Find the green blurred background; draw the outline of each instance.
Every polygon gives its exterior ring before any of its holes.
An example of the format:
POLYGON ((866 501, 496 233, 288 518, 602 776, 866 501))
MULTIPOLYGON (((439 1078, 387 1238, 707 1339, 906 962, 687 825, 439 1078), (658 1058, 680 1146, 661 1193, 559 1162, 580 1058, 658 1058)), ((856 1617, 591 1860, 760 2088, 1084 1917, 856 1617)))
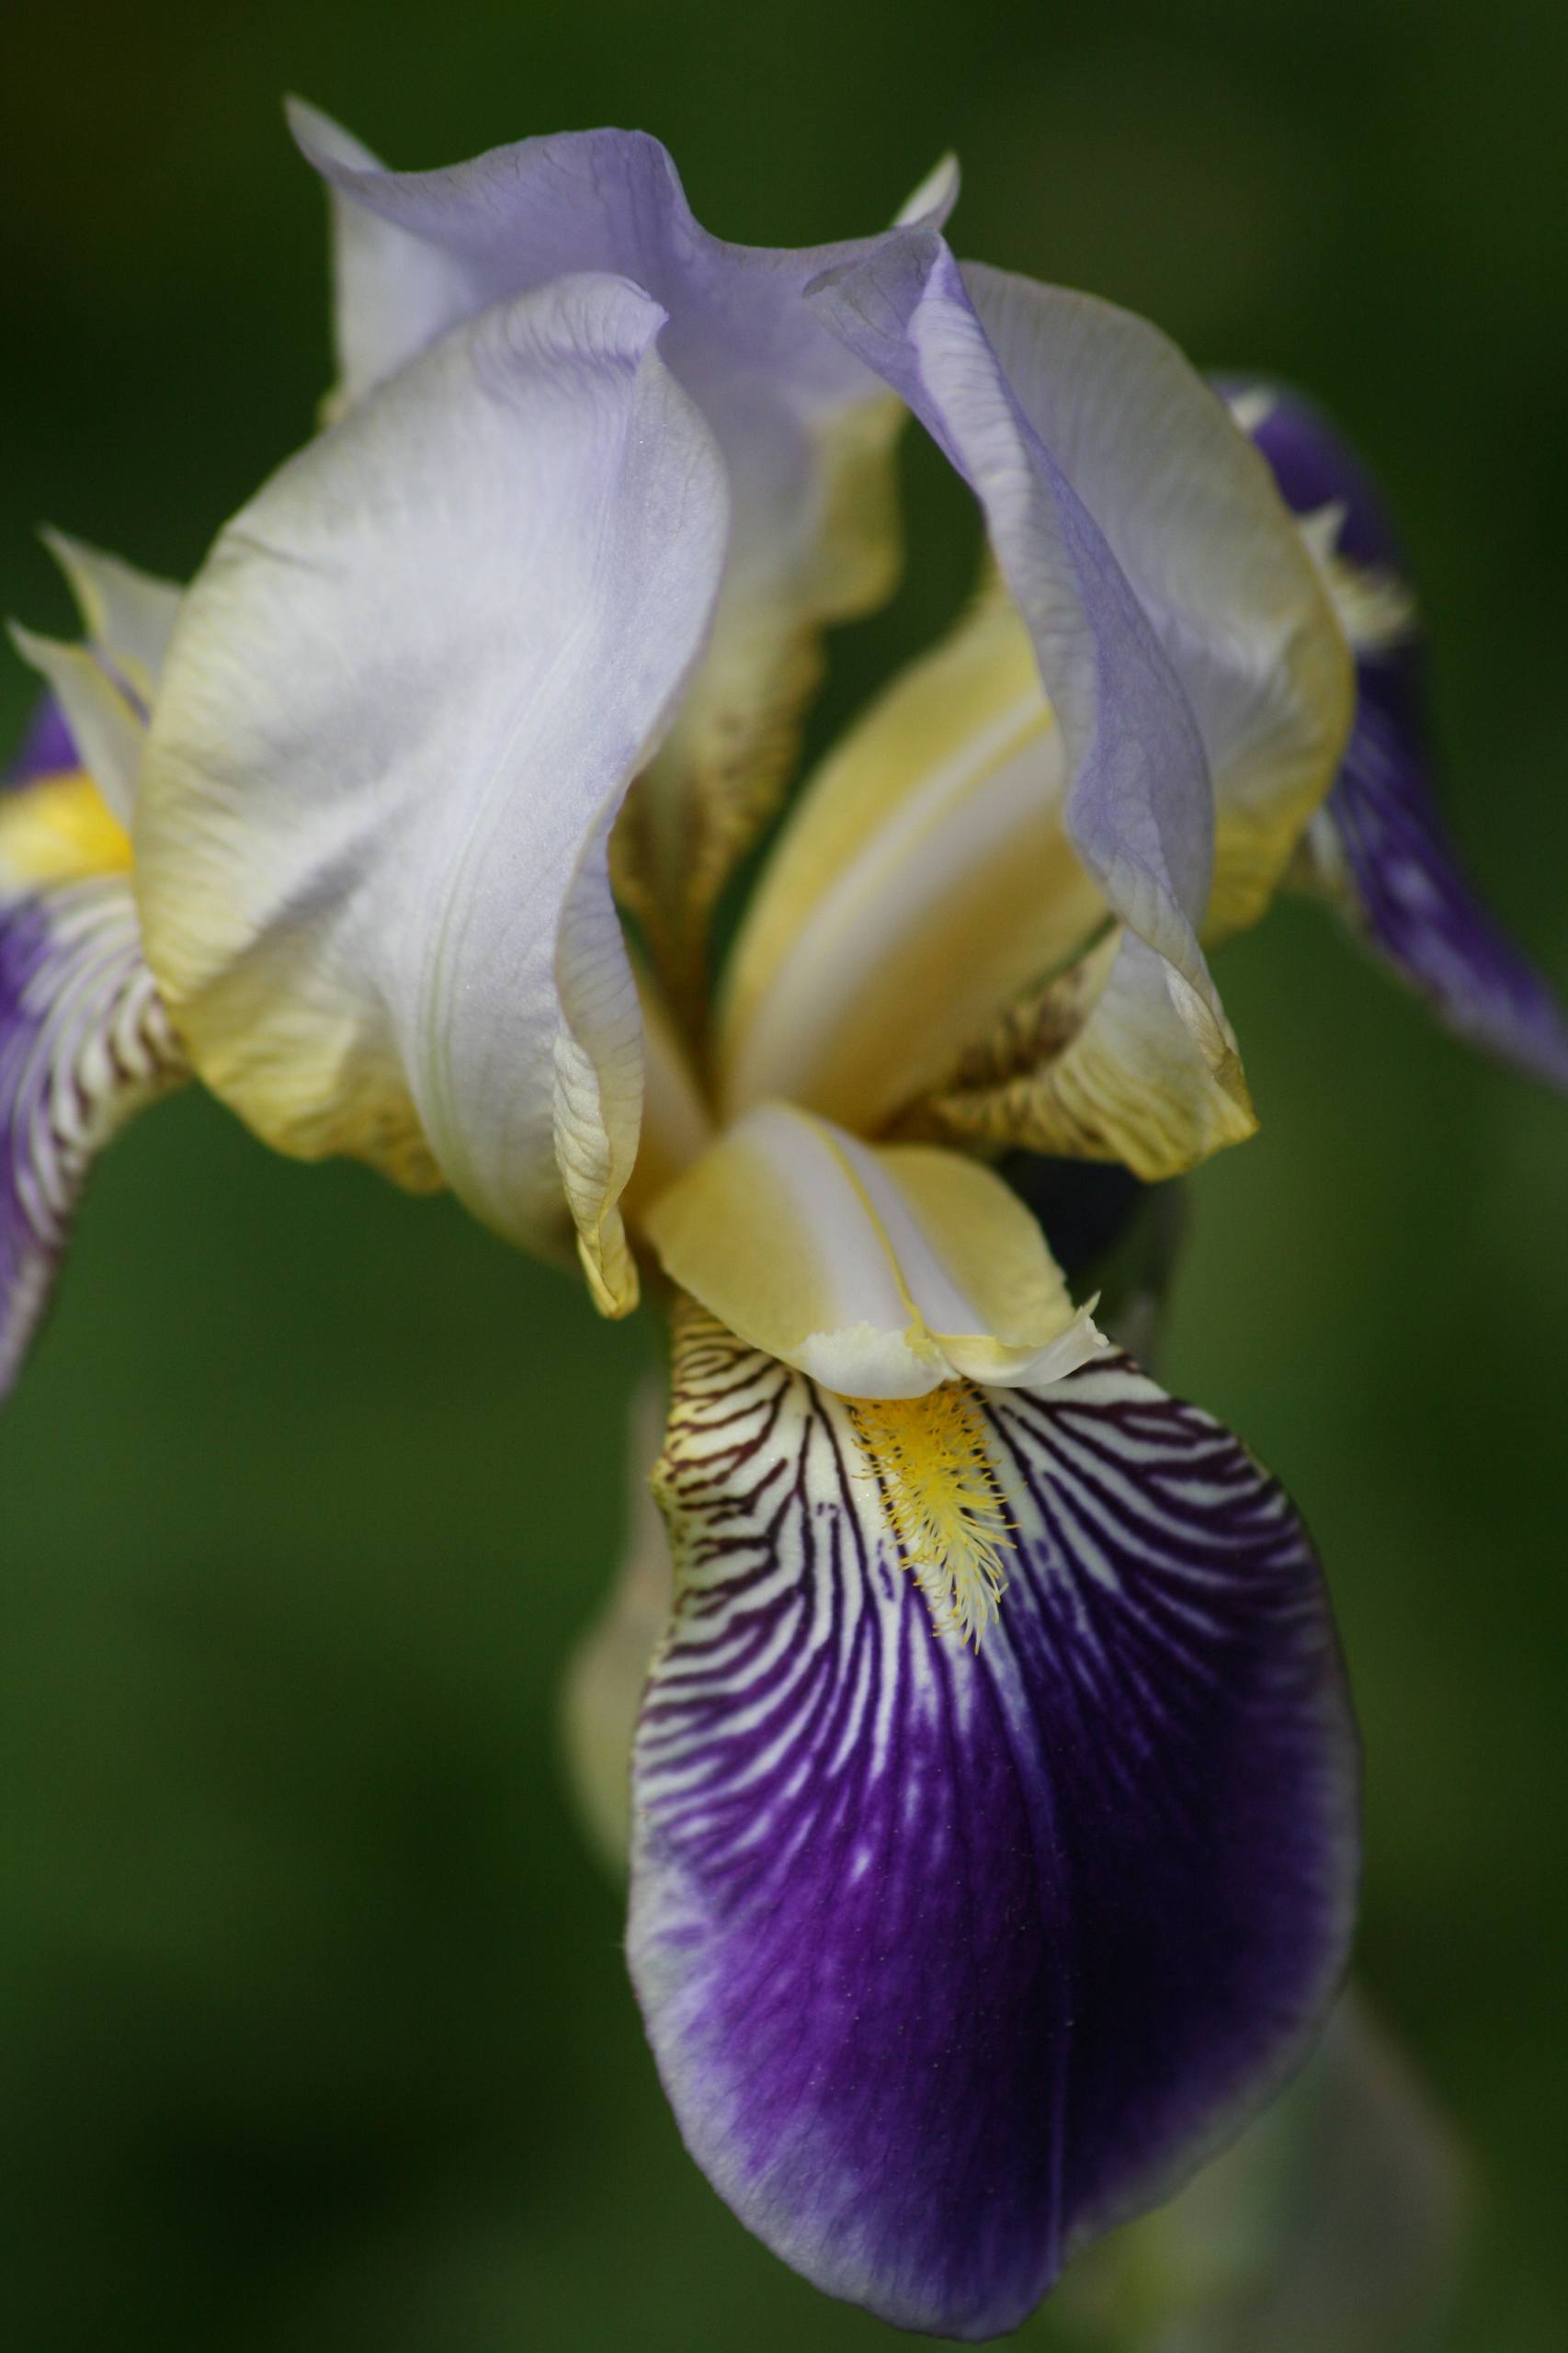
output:
MULTIPOLYGON (((406 1202, 353 1168, 286 1165, 193 1096, 135 1128, 97 1179, 55 1321, 0 1435, 0 2308, 17 2353, 154 2345, 175 2353, 580 2353, 892 2345, 876 2323, 817 2299, 744 2236, 684 2160, 646 2058, 619 1954, 620 1903, 578 1841, 556 1762, 555 1688, 618 1548, 619 1416, 653 1335, 601 1326, 568 1284, 506 1254, 448 1205, 406 1202)), ((322 201, 281 130, 278 96, 297 87, 401 164, 444 162, 531 131, 620 121, 665 137, 709 224, 743 239, 802 243, 874 227, 949 144, 967 166, 959 249, 1118 298, 1153 315, 1206 364, 1259 365, 1315 388, 1382 472, 1425 588, 1454 824, 1495 902, 1561 983, 1568 983, 1568 487, 1562 10, 1549 5, 1103 5, 582 0, 9 4, 0 78, 0 222, 7 362, 0 378, 0 605, 63 628, 65 600, 30 532, 42 517, 173 574, 310 424, 328 370, 322 201)), ((1290 907, 1223 956, 1221 977, 1266 1121, 1260 1140, 1204 1172, 1165 1370, 1282 1472, 1315 1526, 1334 1579, 1369 1748, 1363 1972, 1472 2149, 1482 2189, 1478 2258, 1449 2341, 1457 2353, 1549 2353, 1568 2339, 1562 2129, 1565 1895, 1563 1415, 1568 1317, 1568 1108, 1466 1058, 1307 910, 1290 907)), ((969 583, 970 522, 928 451, 911 446, 911 582, 889 614, 844 636, 819 735, 956 607, 969 583)), ((18 722, 28 688, 6 661, 0 717, 18 722)))

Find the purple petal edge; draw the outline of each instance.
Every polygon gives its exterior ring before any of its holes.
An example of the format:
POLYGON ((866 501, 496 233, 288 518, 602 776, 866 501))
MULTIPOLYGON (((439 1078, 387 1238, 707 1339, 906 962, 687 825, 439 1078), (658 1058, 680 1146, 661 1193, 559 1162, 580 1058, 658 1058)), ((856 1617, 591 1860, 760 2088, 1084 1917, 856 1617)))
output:
MULTIPOLYGON (((1407 641, 1392 646, 1357 646, 1358 711, 1341 770, 1308 844, 1323 881, 1370 951, 1420 994, 1444 1026, 1494 1058, 1558 1087, 1568 1088, 1568 1018, 1553 992, 1485 908, 1470 882, 1442 822, 1426 719, 1422 649, 1407 641)), ((1344 510, 1337 551, 1351 563, 1398 574, 1403 565, 1398 540, 1370 472, 1312 404, 1286 388, 1232 378, 1216 386, 1231 400, 1256 392, 1270 404, 1251 431, 1292 511, 1304 516, 1337 503, 1344 510)))
POLYGON ((676 1620, 649 1683, 638 1739, 630 1961, 654 2052, 689 2149, 744 2222, 814 2283, 903 2327, 977 2340, 1018 2325, 1078 2244, 1162 2197, 1260 2106, 1305 2052, 1335 1993, 1348 1945, 1356 1881, 1358 1749, 1318 1565, 1290 1503, 1228 1434, 1118 1358, 1042 1392, 977 1392, 1017 1536, 1000 1614, 976 1654, 941 1641, 890 1539, 844 1404, 699 1321, 677 1348, 675 1411, 661 1479, 678 1574, 676 1620))
POLYGON ((1127 576, 998 358, 963 272, 937 230, 924 229, 853 268, 829 271, 809 290, 815 308, 838 336, 903 399, 980 500, 998 565, 1029 628, 1043 680, 1062 724, 1074 769, 1066 806, 1066 827, 1076 849, 1122 918, 1205 995, 1210 985, 1192 925, 1208 892, 1213 852, 1213 813, 1206 754, 1182 686, 1127 576))
POLYGON ((38 700, 17 753, 0 774, 0 790, 17 788, 43 776, 72 772, 81 764, 62 708, 54 697, 47 694, 38 700))

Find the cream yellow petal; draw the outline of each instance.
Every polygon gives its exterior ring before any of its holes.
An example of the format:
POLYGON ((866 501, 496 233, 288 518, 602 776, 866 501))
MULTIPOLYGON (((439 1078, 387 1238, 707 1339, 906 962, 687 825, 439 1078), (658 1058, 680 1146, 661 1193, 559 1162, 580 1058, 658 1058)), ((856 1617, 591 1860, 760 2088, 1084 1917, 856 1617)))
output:
POLYGON ((646 1208, 710 1146, 714 1137, 713 1120, 685 1040, 657 984, 639 958, 632 959, 642 1023, 643 1095, 641 1133, 633 1170, 621 1205, 627 1223, 635 1227, 646 1208))
POLYGON ((1131 933, 1110 934, 1062 985, 1069 998, 1085 983, 1093 1001, 1071 1006, 1072 1034, 1063 1041, 1053 1033, 1049 1001, 1040 1008, 1041 1051, 1037 1060, 1021 1051, 1014 1067, 988 1071, 978 1055, 967 1078, 937 1092, 917 1108, 919 1131, 993 1151, 1013 1147, 1062 1155, 1121 1161, 1146 1182, 1174 1176, 1256 1131, 1256 1120, 1230 1026, 1174 967, 1131 933))
POLYGON ((0 891, 8 895, 30 894, 107 874, 125 875, 132 864, 130 836, 86 772, 74 771, 44 777, 23 790, 0 792, 0 891))
POLYGON ((1042 692, 1028 635, 1010 601, 991 592, 943 645, 904 672, 826 761, 805 792, 767 866, 734 949, 722 1004, 719 1054, 721 1095, 731 1110, 782 1096, 868 1133, 946 1073, 968 1043, 1022 990, 1070 957, 1106 915, 1103 897, 1073 849, 1062 824, 1063 766, 1061 735, 1042 692))
POLYGON ((843 1394, 881 1399, 921 1395, 958 1377, 1004 1383, 1060 1377, 1100 1345, 1090 1322, 1075 1312, 1033 1219, 999 1179, 978 1165, 925 1146, 870 1149, 831 1123, 776 1103, 750 1111, 652 1206, 645 1225, 669 1277, 744 1339, 843 1394))

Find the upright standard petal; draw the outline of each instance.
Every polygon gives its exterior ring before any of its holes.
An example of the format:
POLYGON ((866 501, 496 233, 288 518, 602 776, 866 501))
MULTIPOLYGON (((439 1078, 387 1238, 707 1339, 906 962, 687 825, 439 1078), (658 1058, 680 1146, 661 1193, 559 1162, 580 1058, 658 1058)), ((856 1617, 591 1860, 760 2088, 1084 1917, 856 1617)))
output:
MULTIPOLYGON (((1037 369, 1014 384, 950 253, 933 231, 822 283, 815 299, 825 318, 910 404, 978 494, 1000 567, 1029 628, 1046 691, 1062 730, 1068 770, 1065 826, 1077 854, 1129 930, 1123 952, 1084 1032, 1048 1074, 1036 1147, 1123 1158, 1145 1176, 1165 1175, 1252 1131, 1252 1114, 1232 1040, 1197 940, 1214 865, 1214 811, 1203 740, 1189 699, 1152 613, 1124 565, 1147 551, 1124 535, 1120 551, 1054 449, 1051 378, 1037 369), (1149 1087, 1180 1074, 1173 1112, 1153 1129, 1138 1113, 1149 1087)), ((1069 424, 1106 401, 1106 385, 1067 377, 1069 424)), ((1070 445, 1092 489, 1103 493, 1116 464, 1091 465, 1092 435, 1070 445)), ((1008 305, 991 300, 1001 329, 1014 324, 1008 305)), ((1159 585, 1159 565, 1142 560, 1141 570, 1159 585)), ((976 274, 988 298, 1002 282, 976 274)))
POLYGON ((0 1398, 10 1389, 48 1302, 62 1253, 93 1158, 135 1109, 179 1082, 184 1061, 143 961, 130 883, 130 843, 123 828, 80 765, 59 706, 50 703, 31 729, 17 769, 0 783, 0 1398))
POLYGON ((658 1483, 675 1552, 676 1614, 645 1697, 636 1757, 630 1960, 655 2054, 688 2147, 744 2222, 815 2283, 905 2326, 978 2339, 1017 2325, 1078 2243, 1162 2195, 1271 2093, 1321 2023, 1345 1961, 1356 1874, 1356 1745, 1321 1577, 1300 1523, 1281 1492, 1225 1432, 1116 1358, 1040 1392, 965 1390, 959 1401, 1009 1519, 1005 1592, 976 1650, 939 1638, 898 1529, 899 1467, 857 1410, 693 1316, 677 1347, 674 1414, 658 1483))
POLYGON ((1413 633, 1401 551, 1369 472, 1318 411, 1299 395, 1268 384, 1236 382, 1225 387, 1236 415, 1252 433, 1322 559, 1356 656, 1358 697, 1354 728, 1335 785, 1303 844, 1305 874, 1378 957, 1421 995, 1446 1027, 1502 1060, 1559 1086, 1568 1086, 1568 1021, 1552 993, 1482 904, 1467 879, 1441 820, 1426 722, 1422 654, 1413 633))
MULTIPOLYGON (((290 115, 301 148, 333 189, 338 282, 339 404, 350 402, 484 304, 575 272, 614 271, 646 290, 670 314, 663 355, 716 431, 729 475, 733 516, 727 566, 710 654, 668 738, 628 810, 617 841, 618 883, 653 937, 679 995, 693 987, 704 919, 724 878, 773 806, 793 756, 801 707, 818 676, 817 631, 877 604, 891 588, 899 557, 891 451, 903 413, 874 378, 811 315, 801 291, 820 271, 873 252, 881 240, 793 251, 744 247, 711 236, 694 220, 667 151, 647 135, 608 130, 529 139, 449 170, 395 174, 324 117, 297 105, 290 115)), ((957 192, 951 167, 936 173, 905 212, 919 222, 945 218, 957 192)))
POLYGON ((556 1249, 573 1230, 601 1305, 622 1313, 636 1297, 617 1204, 636 1152, 642 1097, 641 1017, 608 876, 608 836, 626 787, 657 742, 701 648, 722 560, 727 509, 713 438, 654 348, 665 313, 624 281, 583 278, 494 307, 381 386, 289 464, 225 529, 187 597, 156 707, 137 820, 137 883, 149 956, 203 1077, 272 1144, 305 1156, 348 1151, 418 1188, 447 1178, 478 1213, 525 1247, 556 1249))

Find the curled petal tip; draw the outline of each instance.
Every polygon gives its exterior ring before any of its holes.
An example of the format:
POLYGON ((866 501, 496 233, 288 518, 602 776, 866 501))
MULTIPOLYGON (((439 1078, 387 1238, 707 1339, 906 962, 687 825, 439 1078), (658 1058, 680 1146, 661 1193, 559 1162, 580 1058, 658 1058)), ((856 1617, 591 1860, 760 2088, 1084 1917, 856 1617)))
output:
POLYGON ((379 159, 340 124, 309 100, 290 93, 283 100, 284 118, 290 134, 304 158, 324 176, 330 177, 335 170, 356 171, 379 169, 379 159))
POLYGON ((895 227, 942 227, 955 207, 961 190, 961 171, 957 153, 949 149, 939 160, 909 197, 895 218, 895 227))

